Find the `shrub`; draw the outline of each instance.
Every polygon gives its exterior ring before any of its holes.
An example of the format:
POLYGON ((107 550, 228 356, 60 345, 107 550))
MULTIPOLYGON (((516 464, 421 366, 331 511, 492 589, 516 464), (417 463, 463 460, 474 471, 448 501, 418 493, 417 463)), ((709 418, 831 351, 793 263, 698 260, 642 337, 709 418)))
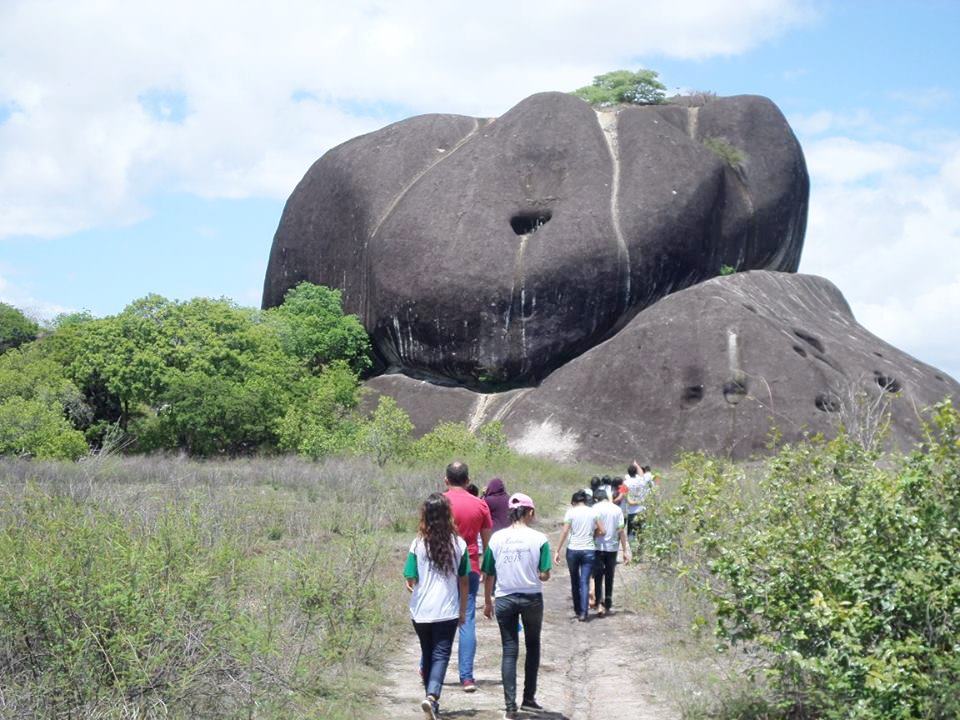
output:
MULTIPOLYGON (((232 664, 226 656, 233 640, 224 631, 235 614, 237 555, 229 543, 209 542, 196 513, 167 511, 159 519, 152 534, 133 533, 115 514, 83 506, 67 499, 34 494, 18 510, 6 510, 0 540, 0 645, 5 663, 5 684, 20 691, 19 703, 33 706, 38 716, 52 716, 82 708, 92 711, 105 700, 133 705, 158 695, 175 698, 201 692, 210 676, 230 671, 232 664)), ((200 705, 202 697, 196 696, 191 701, 200 705)))
POLYGON ((954 717, 959 709, 955 690, 960 684, 960 586, 954 568, 960 545, 960 418, 950 404, 937 406, 925 446, 891 465, 846 437, 788 447, 771 460, 754 484, 741 471, 707 458, 688 457, 681 466, 684 476, 676 497, 660 502, 648 525, 650 544, 658 561, 685 575, 697 590, 712 599, 716 612, 718 638, 726 643, 748 643, 760 646, 768 659, 767 674, 781 717, 876 718, 954 717))
POLYGON ((718 137, 707 137, 702 141, 704 146, 713 153, 732 169, 738 172, 742 171, 746 156, 744 152, 727 141, 726 139, 718 137))
POLYGON ((379 466, 383 467, 389 460, 401 458, 409 453, 412 441, 413 424, 407 414, 399 407, 394 399, 388 396, 381 396, 371 419, 361 430, 359 449, 373 456, 379 466))
POLYGON ((277 424, 277 432, 280 449, 295 451, 314 459, 355 448, 358 444, 359 421, 354 412, 359 400, 359 390, 357 375, 343 362, 333 364, 311 381, 309 395, 291 404, 277 424))
POLYGON ((39 325, 16 308, 8 304, 0 302, 0 353, 18 346, 35 339, 39 332, 39 325))
POLYGON ((509 453, 502 427, 498 421, 480 427, 476 433, 471 432, 465 423, 441 422, 432 430, 414 443, 410 452, 411 457, 417 461, 446 462, 459 458, 488 460, 499 456, 503 457, 509 453))
POLYGON ((664 101, 666 87, 658 79, 658 73, 651 70, 641 69, 635 72, 627 70, 617 70, 594 77, 592 84, 575 90, 571 93, 595 106, 607 106, 619 104, 659 104, 664 101))
POLYGON ((88 448, 83 434, 73 428, 64 416, 62 408, 58 404, 14 396, 0 402, 0 455, 28 456, 43 459, 58 459, 75 460, 87 453, 88 448))

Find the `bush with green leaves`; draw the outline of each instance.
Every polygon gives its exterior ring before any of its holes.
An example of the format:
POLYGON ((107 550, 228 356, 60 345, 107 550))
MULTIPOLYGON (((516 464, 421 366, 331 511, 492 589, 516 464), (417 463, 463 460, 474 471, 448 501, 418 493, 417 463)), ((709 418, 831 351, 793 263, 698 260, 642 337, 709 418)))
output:
POLYGON ((263 311, 240 307, 228 300, 201 298, 179 303, 153 294, 135 301, 116 315, 97 319, 85 314, 57 318, 49 335, 16 351, 4 353, 0 368, 0 400, 9 395, 60 403, 64 413, 96 449, 109 444, 143 451, 182 450, 194 455, 239 454, 303 446, 308 454, 321 455, 320 447, 342 449, 354 425, 325 404, 324 386, 346 382, 354 396, 358 386, 357 374, 369 367, 369 339, 356 317, 343 314, 339 292, 304 282, 289 291, 284 305, 263 311), (292 439, 292 427, 311 415, 326 414, 322 430, 335 438, 292 439), (300 420, 286 416, 300 412, 300 420))
POLYGON ((76 460, 87 453, 88 447, 83 434, 73 428, 64 416, 62 408, 58 404, 14 396, 0 402, 0 455, 22 456, 43 459, 61 459, 76 460))
POLYGON ((715 606, 718 638, 724 643, 747 643, 760 647, 778 718, 946 718, 960 715, 960 581, 955 570, 960 541, 960 414, 947 402, 935 408, 924 445, 904 458, 881 458, 844 437, 828 442, 817 440, 784 449, 766 465, 758 479, 750 479, 743 470, 712 459, 687 456, 679 468, 683 478, 672 497, 659 498, 647 524, 647 544, 658 563, 687 577, 692 589, 710 598, 715 606))
POLYGON ((0 354, 17 347, 36 338, 39 333, 40 329, 37 323, 29 318, 20 310, 8 304, 0 302, 0 354))
POLYGON ((412 435, 414 426, 406 412, 398 406, 394 399, 384 395, 379 398, 376 409, 361 431, 359 449, 371 455, 381 468, 390 460, 402 459, 408 455, 413 442, 412 435))
POLYGON ((472 432, 465 423, 441 422, 432 430, 413 443, 410 450, 410 458, 416 461, 447 462, 453 459, 462 459, 488 461, 497 458, 503 458, 510 454, 501 422, 495 421, 479 427, 476 432, 472 432))
POLYGON ((620 104, 659 104, 664 102, 666 87, 658 79, 658 72, 646 69, 636 71, 622 70, 613 71, 594 77, 592 84, 578 89, 571 93, 595 106, 610 106, 620 104))
POLYGON ((307 393, 300 400, 290 405, 276 423, 279 449, 293 451, 314 459, 351 450, 358 445, 361 431, 361 421, 356 412, 360 390, 357 376, 345 362, 335 362, 309 381, 307 393))

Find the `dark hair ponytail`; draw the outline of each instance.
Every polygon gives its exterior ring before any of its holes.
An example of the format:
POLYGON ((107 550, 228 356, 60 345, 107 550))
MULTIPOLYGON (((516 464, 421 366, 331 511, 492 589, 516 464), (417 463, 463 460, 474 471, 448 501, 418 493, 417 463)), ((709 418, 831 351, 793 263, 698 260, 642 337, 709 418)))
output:
POLYGON ((533 508, 522 506, 515 506, 509 510, 509 518, 512 523, 515 523, 520 521, 527 516, 534 512, 533 508))

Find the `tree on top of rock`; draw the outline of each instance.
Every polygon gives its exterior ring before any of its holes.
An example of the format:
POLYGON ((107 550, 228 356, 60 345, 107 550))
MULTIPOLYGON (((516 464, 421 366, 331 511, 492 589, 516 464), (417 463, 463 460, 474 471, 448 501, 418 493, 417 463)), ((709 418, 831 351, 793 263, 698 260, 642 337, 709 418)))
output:
POLYGON ((595 77, 592 84, 575 90, 571 93, 595 106, 607 106, 619 104, 659 104, 664 101, 666 88, 658 79, 658 72, 641 68, 639 71, 619 70, 606 73, 595 77))

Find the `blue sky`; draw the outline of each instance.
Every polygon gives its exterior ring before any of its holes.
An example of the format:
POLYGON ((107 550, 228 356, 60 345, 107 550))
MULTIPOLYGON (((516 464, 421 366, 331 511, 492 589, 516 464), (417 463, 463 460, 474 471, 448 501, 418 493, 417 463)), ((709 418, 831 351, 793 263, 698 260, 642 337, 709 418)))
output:
POLYGON ((804 146, 812 181, 810 220, 801 271, 827 276, 845 293, 859 319, 875 334, 960 378, 960 345, 955 318, 960 314, 960 70, 954 37, 960 25, 960 2, 816 2, 761 0, 733 4, 699 1, 486 3, 483 8, 425 2, 289 2, 269 12, 225 2, 93 3, 12 2, 0 4, 0 299, 44 316, 75 308, 108 314, 150 291, 181 299, 198 295, 231 297, 241 304, 257 305, 271 240, 288 194, 315 158, 341 141, 417 112, 498 115, 535 90, 570 90, 609 68, 646 66, 657 70, 669 88, 768 95, 782 108, 804 146))

